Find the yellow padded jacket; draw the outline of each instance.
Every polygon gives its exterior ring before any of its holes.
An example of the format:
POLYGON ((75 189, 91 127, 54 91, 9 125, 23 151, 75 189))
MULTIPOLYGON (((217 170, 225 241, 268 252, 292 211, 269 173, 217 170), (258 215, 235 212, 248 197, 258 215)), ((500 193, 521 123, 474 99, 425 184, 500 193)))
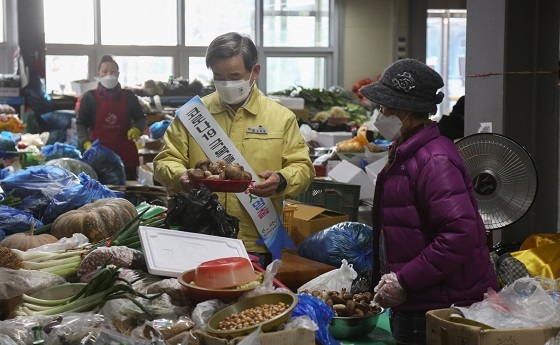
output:
MULTIPOLYGON (((278 215, 282 217, 282 202, 286 196, 293 197, 306 191, 316 174, 309 155, 309 150, 301 134, 295 115, 287 108, 271 100, 254 86, 248 102, 233 115, 231 108, 223 104, 216 92, 202 98, 202 102, 208 109, 256 174, 268 170, 280 172, 287 180, 287 186, 283 192, 274 194, 271 198, 278 215), (266 134, 249 133, 247 129, 263 126, 267 130, 266 134)), ((207 157, 203 151, 186 129, 180 120, 176 117, 165 132, 163 149, 154 159, 154 177, 171 193, 182 192, 178 179, 186 169, 193 168, 196 162, 207 157)), ((229 215, 237 217, 240 221, 240 230, 237 238, 242 240, 248 252, 265 253, 269 251, 264 244, 256 244, 259 235, 251 218, 234 193, 216 193, 221 204, 229 215)), ((258 179, 257 175, 252 179, 258 179)))

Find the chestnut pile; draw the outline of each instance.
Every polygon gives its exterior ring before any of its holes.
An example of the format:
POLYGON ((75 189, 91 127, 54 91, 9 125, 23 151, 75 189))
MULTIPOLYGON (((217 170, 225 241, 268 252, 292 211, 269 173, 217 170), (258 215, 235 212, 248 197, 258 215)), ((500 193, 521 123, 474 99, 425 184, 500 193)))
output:
POLYGON ((187 170, 188 177, 195 180, 202 179, 227 180, 252 180, 252 175, 249 171, 244 171, 244 167, 237 163, 229 163, 224 160, 217 160, 214 164, 208 158, 200 160, 195 163, 195 167, 187 170))
POLYGON ((331 291, 321 290, 323 291, 314 290, 310 292, 306 291, 301 292, 306 294, 311 295, 320 299, 333 309, 336 317, 357 317, 372 316, 378 314, 382 311, 378 306, 373 304, 373 294, 369 292, 358 293, 354 294, 343 288, 340 292, 336 291, 331 291))

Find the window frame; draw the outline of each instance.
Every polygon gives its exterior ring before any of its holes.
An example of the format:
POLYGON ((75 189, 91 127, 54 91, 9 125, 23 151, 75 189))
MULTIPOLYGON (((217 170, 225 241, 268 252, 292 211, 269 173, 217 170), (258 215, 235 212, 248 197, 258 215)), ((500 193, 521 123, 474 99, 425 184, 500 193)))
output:
MULTIPOLYGON (((185 46, 185 16, 184 12, 185 0, 177 0, 177 27, 178 33, 176 46, 139 46, 105 45, 100 43, 101 33, 100 0, 93 0, 94 4, 94 41, 93 45, 73 44, 62 44, 46 43, 47 55, 85 55, 89 56, 88 77, 92 79, 96 77, 98 64, 102 56, 108 54, 119 56, 160 56, 171 57, 173 61, 173 76, 189 77, 188 57, 204 57, 206 52, 206 46, 185 46)), ((329 0, 329 47, 266 47, 262 46, 263 38, 263 0, 255 0, 256 32, 255 42, 259 55, 259 62, 261 66, 261 72, 257 85, 262 92, 267 93, 266 78, 266 61, 268 57, 320 57, 325 58, 325 69, 324 74, 325 86, 338 85, 341 80, 341 72, 338 67, 342 65, 341 60, 341 46, 339 36, 342 18, 343 0, 329 0)))

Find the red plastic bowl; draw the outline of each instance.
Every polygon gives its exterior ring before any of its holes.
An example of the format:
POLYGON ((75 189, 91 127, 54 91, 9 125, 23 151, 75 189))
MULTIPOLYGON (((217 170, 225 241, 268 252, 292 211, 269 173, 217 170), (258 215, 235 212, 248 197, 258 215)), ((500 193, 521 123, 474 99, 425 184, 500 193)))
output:
POLYGON ((203 185, 208 189, 213 192, 227 192, 238 193, 243 192, 255 181, 249 180, 226 180, 204 179, 194 179, 191 181, 195 189, 199 189, 203 185))
POLYGON ((180 284, 186 288, 191 299, 197 303, 212 299, 218 299, 224 302, 235 302, 246 292, 254 290, 256 286, 242 289, 213 289, 200 287, 193 284, 195 273, 195 268, 182 273, 177 278, 180 284))
POLYGON ((259 274, 254 271, 251 262, 247 259, 243 257, 226 257, 207 261, 199 264, 195 270, 194 283, 198 286, 206 288, 219 289, 231 288, 237 286, 248 283, 258 278, 259 274))

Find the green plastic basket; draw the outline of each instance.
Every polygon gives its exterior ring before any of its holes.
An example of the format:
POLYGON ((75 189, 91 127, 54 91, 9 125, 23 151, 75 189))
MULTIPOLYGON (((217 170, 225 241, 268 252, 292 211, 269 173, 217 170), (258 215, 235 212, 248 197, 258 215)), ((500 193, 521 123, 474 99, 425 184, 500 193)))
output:
POLYGON ((360 187, 361 186, 326 180, 321 181, 317 180, 313 180, 307 191, 294 198, 294 199, 303 203, 320 207, 347 214, 350 221, 358 221, 359 208, 360 204, 360 187))

